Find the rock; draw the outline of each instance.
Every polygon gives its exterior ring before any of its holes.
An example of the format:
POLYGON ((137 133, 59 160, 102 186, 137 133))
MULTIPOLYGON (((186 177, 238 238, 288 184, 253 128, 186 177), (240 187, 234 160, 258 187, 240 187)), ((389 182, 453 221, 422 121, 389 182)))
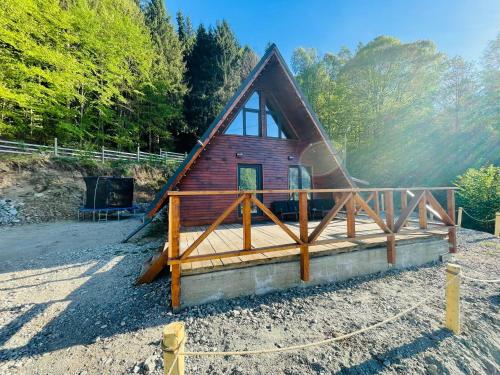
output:
POLYGON ((142 367, 145 373, 151 373, 155 371, 160 367, 161 367, 161 359, 156 356, 150 356, 143 362, 142 367))
POLYGON ((431 364, 427 366, 427 373, 430 375, 439 375, 438 368, 435 364, 431 364))

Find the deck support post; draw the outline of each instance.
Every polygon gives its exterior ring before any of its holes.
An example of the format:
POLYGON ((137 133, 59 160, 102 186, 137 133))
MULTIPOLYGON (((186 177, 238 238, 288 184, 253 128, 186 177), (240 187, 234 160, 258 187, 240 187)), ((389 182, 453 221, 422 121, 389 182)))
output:
POLYGON ((449 253, 457 253, 457 247, 455 217, 455 195, 454 190, 447 190, 447 213, 451 220, 453 225, 448 227, 448 231, 449 253))
POLYGON ((374 211, 375 211, 377 215, 380 215, 380 206, 379 197, 379 193, 378 191, 374 191, 373 194, 374 207, 374 211))
MULTIPOLYGON (((407 192, 408 191, 404 190, 402 191, 401 192, 401 211, 402 211, 406 208, 408 203, 407 196, 407 192)), ((404 225, 402 226, 406 226, 406 222, 402 224, 404 225)))
MULTIPOLYGON (((385 207, 386 223, 388 228, 392 231, 394 231, 394 213, 393 192, 388 190, 384 195, 385 207)), ((390 233, 387 237, 387 260, 391 265, 395 265, 396 260, 395 243, 395 235, 390 233)))
POLYGON ((303 243, 300 247, 300 268, 301 280, 308 282, 310 278, 309 268, 310 266, 309 257, 308 230, 308 207, 307 192, 299 192, 299 215, 300 235, 300 239, 303 243))
POLYGON ((426 198, 426 194, 423 194, 418 204, 419 220, 419 225, 420 229, 427 229, 427 217, 426 198))
POLYGON ((347 237, 350 238, 354 238, 355 236, 355 194, 357 193, 353 193, 352 195, 347 201, 345 205, 346 210, 347 230, 347 237))
MULTIPOLYGON (((174 259, 179 258, 180 252, 180 196, 169 196, 169 205, 168 236, 169 246, 168 244, 169 257, 174 259)), ((171 303, 173 311, 178 311, 180 308, 181 278, 181 263, 171 264, 171 303)))
POLYGON ((251 194, 245 194, 245 198, 243 202, 242 208, 243 230, 243 250, 251 250, 251 194))

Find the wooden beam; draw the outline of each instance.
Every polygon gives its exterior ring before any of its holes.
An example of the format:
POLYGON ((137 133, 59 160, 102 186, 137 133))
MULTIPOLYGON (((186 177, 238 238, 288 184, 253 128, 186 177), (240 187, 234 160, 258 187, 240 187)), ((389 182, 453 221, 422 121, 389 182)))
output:
POLYGON ((389 234, 391 235, 387 235, 387 242, 386 247, 387 245, 387 262, 392 265, 396 265, 396 252, 395 245, 396 243, 394 234, 389 234))
MULTIPOLYGON (((394 231, 394 213, 393 192, 389 191, 384 193, 385 208, 386 224, 388 228, 392 231, 394 231)), ((396 261, 396 251, 395 247, 396 243, 394 233, 387 236, 386 246, 387 248, 387 262, 392 265, 395 265, 396 261)))
POLYGON ((243 233, 243 250, 251 250, 251 215, 252 217, 251 210, 251 194, 244 194, 245 196, 242 207, 242 211, 243 233))
POLYGON ((337 200, 335 206, 326 214, 318 225, 309 236, 309 241, 310 243, 314 242, 328 225, 336 216, 338 213, 346 203, 348 199, 352 197, 352 193, 343 193, 337 200))
MULTIPOLYGON (((178 258, 180 249, 179 247, 180 241, 180 197, 176 196, 171 196, 169 199, 169 209, 168 216, 169 220, 168 239, 169 245, 168 247, 169 257, 178 258)), ((180 296, 181 290, 181 265, 171 265, 171 299, 172 309, 175 311, 180 308, 181 300, 180 296)))
POLYGON ((233 210, 237 208, 240 203, 244 200, 245 196, 246 195, 242 194, 216 219, 204 232, 204 233, 194 241, 182 255, 181 258, 183 259, 187 258, 206 237, 222 223, 225 219, 233 210))
POLYGON ((384 194, 385 206, 386 223, 388 228, 392 231, 394 230, 394 210, 393 195, 393 191, 389 191, 384 194))
POLYGON ((424 190, 424 193, 421 198, 418 205, 419 221, 419 226, 422 230, 427 228, 427 216, 426 199, 426 195, 424 190))
POLYGON ((454 190, 447 190, 447 210, 448 216, 451 220, 453 225, 457 224, 456 223, 455 216, 455 194, 454 190))
POLYGON ((176 264, 180 264, 203 261, 219 259, 234 257, 239 257, 263 253, 280 251, 298 249, 301 244, 293 243, 288 244, 284 244, 268 246, 258 248, 254 248, 250 250, 243 250, 243 249, 231 251, 190 256, 190 257, 184 259, 180 258, 176 259, 169 259, 167 263, 171 265, 176 264))
MULTIPOLYGON (((457 190, 457 187, 410 187, 406 188, 379 188, 375 189, 355 188, 329 189, 282 189, 260 190, 245 190, 244 193, 259 194, 284 194, 304 192, 309 193, 326 193, 365 192, 380 191, 378 192, 389 191, 396 191, 413 190, 417 191, 430 190, 434 191, 445 190, 457 190)), ((193 196, 200 195, 204 196, 213 195, 234 195, 241 194, 242 190, 221 190, 217 191, 213 190, 209 190, 205 191, 170 191, 166 194, 169 196, 173 195, 184 196, 193 196)))
POLYGON ((376 212, 372 210, 370 206, 357 194, 354 194, 354 198, 355 200, 362 208, 375 222, 385 233, 392 233, 391 229, 388 227, 376 212))
POLYGON ((454 224, 453 220, 450 218, 448 214, 435 198, 430 191, 426 191, 426 199, 429 204, 439 215, 441 217, 441 221, 445 224, 451 226, 455 225, 454 224))
POLYGON ((401 210, 400 214, 396 223, 394 227, 394 231, 395 233, 399 232, 399 231, 410 215, 416 207, 423 196, 425 191, 421 190, 423 191, 417 191, 405 209, 401 210))
POLYGON ((351 238, 355 237, 355 217, 354 212, 355 198, 356 194, 350 196, 347 200, 345 204, 346 209, 347 229, 347 237, 351 238))
POLYGON ((276 217, 272 211, 259 200, 254 196, 252 196, 252 202, 253 202, 262 210, 265 215, 269 217, 272 221, 285 231, 291 238, 297 242, 297 243, 302 244, 302 243, 301 239, 282 222, 276 217))
POLYGON ((374 191, 374 198, 373 196, 374 204, 374 210, 377 215, 380 215, 380 206, 379 197, 379 193, 378 191, 374 191))
MULTIPOLYGON (((401 208, 400 212, 401 212, 406 208, 408 203, 407 198, 407 191, 405 190, 403 191, 401 191, 401 208)), ((402 226, 406 226, 406 222, 402 224, 404 225, 402 226)))
POLYGON ((450 227, 448 227, 448 232, 449 252, 452 253, 456 253, 457 251, 457 244, 456 231, 456 227, 454 226, 450 227))
POLYGON ((300 236, 302 243, 300 247, 300 267, 301 279, 304 281, 309 281, 310 277, 309 272, 309 262, 310 264, 309 256, 308 233, 308 200, 307 193, 303 192, 299 192, 299 214, 300 236))

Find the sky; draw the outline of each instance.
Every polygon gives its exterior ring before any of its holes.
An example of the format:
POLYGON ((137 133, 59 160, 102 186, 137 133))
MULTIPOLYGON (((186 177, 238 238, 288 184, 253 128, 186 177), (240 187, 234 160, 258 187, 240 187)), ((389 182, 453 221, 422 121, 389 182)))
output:
POLYGON ((189 17, 196 28, 199 23, 210 25, 221 19, 227 20, 242 45, 250 45, 261 57, 268 42, 275 42, 285 58, 289 61, 294 49, 298 47, 314 47, 321 53, 338 51, 343 45, 354 51, 359 42, 366 43, 380 35, 388 35, 393 36, 405 42, 420 40, 431 40, 435 42, 439 50, 451 56, 460 55, 469 60, 478 62, 488 41, 494 39, 500 31, 500 0, 358 0, 331 1, 316 0, 166 0, 167 11, 173 16, 179 10, 189 17))

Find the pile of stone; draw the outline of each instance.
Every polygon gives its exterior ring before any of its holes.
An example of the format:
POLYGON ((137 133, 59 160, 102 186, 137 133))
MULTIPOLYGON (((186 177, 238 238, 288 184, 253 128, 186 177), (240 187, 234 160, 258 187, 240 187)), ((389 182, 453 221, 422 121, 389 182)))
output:
POLYGON ((21 221, 19 217, 19 208, 22 204, 16 202, 9 199, 0 199, 0 225, 6 225, 11 224, 20 223, 21 221))

